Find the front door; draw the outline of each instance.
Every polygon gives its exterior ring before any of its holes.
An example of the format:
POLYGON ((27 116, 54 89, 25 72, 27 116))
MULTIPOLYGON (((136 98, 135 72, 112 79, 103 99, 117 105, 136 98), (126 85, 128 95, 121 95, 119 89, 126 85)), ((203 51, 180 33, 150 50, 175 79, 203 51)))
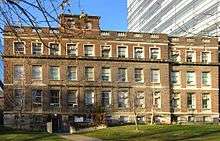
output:
POLYGON ((60 115, 53 115, 52 118, 52 129, 53 133, 61 132, 62 130, 61 131, 62 127, 61 129, 62 121, 62 116, 60 115))

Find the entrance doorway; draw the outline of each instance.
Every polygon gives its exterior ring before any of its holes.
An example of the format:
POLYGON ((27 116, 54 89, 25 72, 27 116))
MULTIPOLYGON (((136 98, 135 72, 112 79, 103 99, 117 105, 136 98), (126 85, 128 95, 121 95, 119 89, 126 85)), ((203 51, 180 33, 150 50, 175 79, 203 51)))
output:
POLYGON ((62 116, 60 115, 53 115, 51 121, 52 119, 52 132, 55 133, 62 132, 62 116))

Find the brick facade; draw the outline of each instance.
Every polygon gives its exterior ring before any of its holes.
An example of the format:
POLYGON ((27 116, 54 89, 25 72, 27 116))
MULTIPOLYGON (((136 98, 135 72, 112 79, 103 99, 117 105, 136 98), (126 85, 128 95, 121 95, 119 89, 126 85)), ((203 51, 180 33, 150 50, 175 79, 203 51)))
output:
POLYGON ((188 117, 191 116, 197 121, 201 121, 204 117, 210 117, 211 121, 219 116, 219 100, 218 94, 219 88, 218 75, 218 41, 214 38, 205 38, 195 37, 191 38, 183 37, 169 37, 165 34, 156 34, 124 32, 102 31, 99 28, 99 17, 93 16, 87 16, 83 17, 72 15, 60 15, 61 26, 53 30, 46 28, 40 28, 40 39, 35 30, 30 27, 16 28, 19 36, 18 40, 9 27, 5 27, 4 40, 5 87, 4 91, 5 97, 5 109, 6 124, 12 124, 14 116, 18 112, 14 109, 13 104, 10 100, 13 96, 15 87, 25 89, 25 107, 23 113, 28 116, 39 115, 43 116, 48 119, 48 116, 59 115, 63 121, 68 120, 68 117, 76 115, 84 115, 88 114, 85 105, 85 90, 90 89, 94 91, 94 105, 101 105, 101 96, 100 94, 102 90, 107 90, 111 91, 111 105, 105 113, 110 117, 117 120, 121 117, 126 117, 131 122, 134 116, 133 111, 133 102, 132 95, 139 91, 144 92, 144 98, 145 104, 144 108, 136 108, 139 117, 143 117, 144 122, 150 121, 151 115, 155 115, 155 120, 168 123, 172 122, 189 121, 188 117), (25 80, 16 82, 13 78, 14 65, 23 65, 25 69, 25 80), (128 101, 129 106, 126 108, 118 108, 118 91, 123 90, 128 91, 128 101), (67 94, 67 90, 76 90, 78 94, 77 108, 70 108, 67 103, 68 99, 67 94), (50 105, 50 97, 49 92, 52 88, 60 91, 60 104, 57 108, 50 105), (32 89, 41 89, 43 93, 41 106, 35 106, 32 101, 32 89), (196 96, 196 109, 189 111, 187 107, 187 92, 193 92, 196 96), (25 54, 16 55, 13 51, 13 41, 21 41, 25 43, 25 54), (211 108, 207 111, 202 110, 202 93, 208 93, 211 97, 211 108), (32 65, 40 65, 42 68, 42 80, 32 80, 32 65), (186 75, 187 71, 193 71, 196 75, 196 85, 192 87, 186 86, 186 75), (77 69, 77 80, 71 82, 67 78, 67 66, 75 66, 77 69), (60 68, 60 76, 59 80, 50 80, 49 73, 50 66, 56 66, 60 68), (178 92, 180 95, 181 106, 179 110, 173 110, 172 103, 172 98, 173 92, 178 92), (43 51, 41 55, 32 55, 32 42, 43 42, 43 51), (107 82, 101 81, 101 70, 103 66, 111 69, 111 81, 107 82), (202 72, 209 72, 211 75, 211 86, 206 88, 201 85, 202 72), (49 55, 49 42, 59 43, 60 47, 60 55, 49 55), (67 55, 66 43, 75 43, 77 46, 77 57, 67 55), (173 86, 171 82, 171 71, 179 71, 181 75, 180 79, 181 83, 177 86, 173 86), (118 68, 127 68, 127 82, 119 82, 117 78, 118 68), (143 83, 134 82, 134 68, 139 68, 143 69, 143 83), (94 67, 94 81, 85 81, 85 67, 94 67), (186 50, 194 50, 196 53, 196 61, 192 63, 186 62, 186 50), (201 51, 211 51, 211 63, 201 63, 201 51), (151 83, 151 69, 159 70, 160 74, 160 83, 151 83), (110 45, 110 57, 106 58, 101 57, 101 45, 110 45), (84 45, 93 45, 94 49, 94 57, 85 57, 84 45), (143 58, 139 59, 134 59, 134 47, 142 47, 144 52, 143 58), (128 48, 127 57, 123 58, 118 58, 118 46, 123 46, 128 48), (160 94, 161 108, 155 108, 153 94, 157 90, 160 94), (159 48, 160 59, 150 59, 150 48, 159 48), (180 51, 180 55, 181 61, 177 62, 172 61, 171 54, 172 50, 180 51))

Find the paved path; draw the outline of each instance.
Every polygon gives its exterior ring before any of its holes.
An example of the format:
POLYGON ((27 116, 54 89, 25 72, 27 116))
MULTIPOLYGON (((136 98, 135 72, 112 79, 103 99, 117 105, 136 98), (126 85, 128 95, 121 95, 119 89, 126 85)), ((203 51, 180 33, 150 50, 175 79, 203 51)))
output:
POLYGON ((84 136, 76 134, 61 134, 60 137, 64 138, 70 141, 103 141, 100 139, 89 137, 84 136))

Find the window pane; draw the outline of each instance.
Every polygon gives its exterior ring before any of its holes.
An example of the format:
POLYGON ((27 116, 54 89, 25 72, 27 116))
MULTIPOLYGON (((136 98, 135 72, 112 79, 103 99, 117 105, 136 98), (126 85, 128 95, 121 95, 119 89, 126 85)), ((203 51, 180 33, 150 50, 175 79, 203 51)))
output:
POLYGON ((151 55, 150 53, 150 58, 153 59, 160 59, 160 55, 159 48, 151 48, 150 51, 151 55))
POLYGON ((209 72, 202 72, 202 85, 209 86, 211 85, 211 77, 209 72))
POLYGON ((187 60, 185 61, 190 62, 195 62, 195 55, 194 51, 187 51, 187 55, 186 58, 187 60))
POLYGON ((22 89, 14 89, 14 95, 15 101, 14 106, 15 104, 15 108, 20 108, 16 106, 22 106, 23 103, 24 105, 24 90, 22 89))
POLYGON ((110 81, 111 80, 110 75, 111 75, 110 72, 110 68, 102 68, 102 73, 101 77, 103 78, 100 78, 104 81, 110 81))
POLYGON ((32 79, 37 79, 41 80, 42 78, 42 67, 40 66, 32 66, 32 79))
POLYGON ((101 102, 103 107, 109 106, 111 103, 111 91, 102 91, 101 96, 101 102))
POLYGON ((195 77, 195 72, 187 72, 187 85, 195 85, 196 78, 195 77))
POLYGON ((161 108, 161 95, 159 91, 155 91, 153 95, 154 97, 154 107, 157 108, 161 108))
POLYGON ((172 51, 171 53, 171 57, 172 61, 176 62, 180 62, 181 58, 180 56, 180 52, 178 51, 172 51))
POLYGON ((67 91, 68 97, 68 106, 73 107, 77 105, 77 91, 75 90, 69 90, 67 91))
POLYGON ((118 81, 123 82, 127 81, 127 69, 125 68, 119 68, 118 71, 118 81))
POLYGON ((111 51, 110 46, 103 46, 101 47, 102 51, 102 57, 107 57, 105 58, 110 57, 110 49, 111 51))
POLYGON ((50 43, 50 55, 59 55, 60 51, 59 48, 59 44, 55 43, 50 43))
POLYGON ((94 91, 92 90, 85 90, 85 98, 84 96, 85 100, 85 105, 90 105, 94 104, 94 91))
POLYGON ((84 52, 85 54, 83 55, 88 56, 94 56, 93 53, 94 52, 93 49, 94 49, 93 45, 84 45, 84 52))
POLYGON ((160 71, 158 70, 151 70, 151 82, 154 83, 160 83, 160 71))
POLYGON ((24 66, 22 65, 15 65, 14 68, 14 79, 16 80, 21 79, 25 77, 24 68, 24 66))
POLYGON ((32 98, 33 104, 42 104, 42 92, 44 91, 40 90, 32 90, 32 98))
POLYGON ((128 103, 128 91, 119 91, 118 96, 118 107, 121 108, 128 108, 129 104, 128 103))
POLYGON ((179 85, 180 83, 180 72, 178 71, 173 71, 171 74, 171 80, 173 85, 179 85))
POLYGON ((60 67, 52 66, 54 67, 50 67, 50 79, 55 80, 59 80, 60 79, 59 68, 60 67))
POLYGON ((135 74, 134 73, 135 77, 135 81, 138 82, 143 82, 144 78, 144 76, 143 69, 139 68, 135 68, 134 72, 135 74))
POLYGON ((24 50, 25 52, 25 47, 24 42, 14 42, 14 53, 17 54, 24 54, 25 53, 24 50))
POLYGON ((202 94, 202 108, 206 110, 211 109, 211 104, 210 95, 208 94, 202 94))
POLYGON ((42 43, 32 43, 32 54, 35 55, 41 55, 42 53, 42 43))
POLYGON ((59 106, 60 102, 60 91, 58 90, 50 90, 50 105, 53 106, 59 106))
POLYGON ((145 97, 144 92, 137 92, 136 94, 135 105, 138 107, 144 108, 145 106, 145 97))
POLYGON ((118 57, 120 58, 124 58, 128 56, 126 56, 127 54, 127 47, 118 47, 118 57))
POLYGON ((195 94, 193 93, 187 93, 187 104, 189 109, 195 109, 196 104, 195 101, 196 103, 195 98, 195 94))
POLYGON ((77 49, 76 44, 67 44, 67 54, 72 56, 76 56, 77 54, 77 49))
POLYGON ((144 58, 144 49, 140 47, 135 47, 134 50, 134 57, 137 58, 144 58))
POLYGON ((67 74, 68 80, 77 80, 76 67, 70 66, 68 66, 67 70, 67 74))
POLYGON ((95 80, 94 79, 94 68, 92 67, 85 67, 85 79, 91 81, 95 80))

